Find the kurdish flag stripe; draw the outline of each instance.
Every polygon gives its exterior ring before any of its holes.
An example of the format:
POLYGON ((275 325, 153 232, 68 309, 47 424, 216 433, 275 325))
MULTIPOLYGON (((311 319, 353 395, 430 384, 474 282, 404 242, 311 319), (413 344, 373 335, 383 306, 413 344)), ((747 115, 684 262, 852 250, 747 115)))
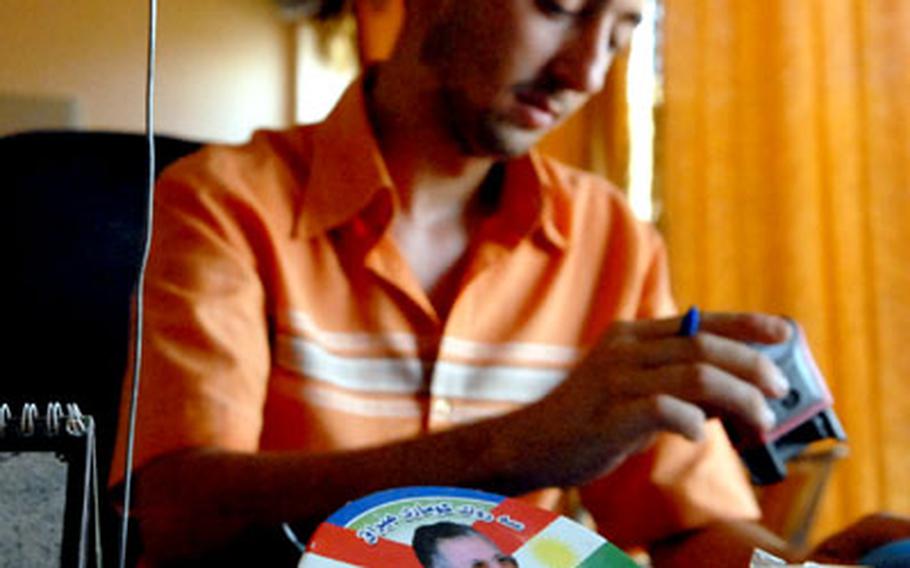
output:
POLYGON ((364 559, 370 559, 370 566, 420 567, 419 563, 410 546, 385 539, 379 539, 376 544, 370 545, 358 538, 353 530, 328 523, 323 523, 314 536, 308 549, 312 554, 328 557, 357 566, 364 566, 364 559))
POLYGON ((551 511, 533 506, 519 499, 509 498, 499 503, 491 512, 499 521, 499 526, 510 526, 509 520, 517 524, 512 526, 521 528, 510 529, 518 532, 523 542, 533 535, 538 533, 557 519, 559 515, 551 511))
MULTIPOLYGON (((615 550, 621 560, 625 557, 630 563, 632 561, 598 534, 592 531, 585 530, 578 524, 564 517, 559 517, 527 540, 514 554, 522 568, 575 568, 585 563, 590 558, 598 559, 604 556, 598 551, 606 546, 615 550)), ((610 564, 591 564, 591 566, 610 567, 637 566, 633 563, 629 564, 616 563, 610 564)))
POLYGON ((617 547, 609 542, 605 542, 601 547, 596 550, 581 563, 577 568, 638 568, 638 564, 634 561, 617 547))

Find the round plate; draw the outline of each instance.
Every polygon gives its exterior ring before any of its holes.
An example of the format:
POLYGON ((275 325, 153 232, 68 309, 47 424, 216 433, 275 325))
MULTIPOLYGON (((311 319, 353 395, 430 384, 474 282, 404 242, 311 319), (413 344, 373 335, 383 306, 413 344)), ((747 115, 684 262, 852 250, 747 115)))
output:
POLYGON ((444 487, 410 487, 379 492, 350 503, 335 513, 315 532, 299 565, 303 568, 335 568, 351 566, 417 568, 431 565, 422 563, 416 550, 422 550, 425 558, 435 554, 444 557, 452 567, 470 567, 481 560, 496 568, 542 568, 637 567, 632 560, 600 535, 566 518, 518 500, 475 490, 444 487))

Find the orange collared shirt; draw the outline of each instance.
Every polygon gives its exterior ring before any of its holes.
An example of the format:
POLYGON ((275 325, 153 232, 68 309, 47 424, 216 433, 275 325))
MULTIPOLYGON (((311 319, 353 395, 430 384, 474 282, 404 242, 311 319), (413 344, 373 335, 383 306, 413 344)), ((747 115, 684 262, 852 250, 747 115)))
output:
MULTIPOLYGON (((367 118, 361 82, 350 89, 325 123, 278 132, 259 132, 243 147, 212 146, 173 165, 159 180, 155 205, 156 221, 145 295, 146 323, 135 464, 138 468, 156 456, 188 447, 216 447, 239 451, 288 449, 327 452, 383 444, 507 412, 542 397, 562 380, 612 321, 671 315, 675 310, 668 285, 664 246, 654 227, 635 221, 620 193, 602 180, 533 153, 507 162, 498 211, 480 227, 463 280, 447 317, 440 318, 395 245, 388 229, 397 209, 396 194, 367 118)), ((606 536, 619 544, 639 544, 724 517, 755 517, 757 510, 737 460, 720 429, 714 424, 707 441, 696 445, 669 434, 606 478, 582 490, 582 495, 606 536)), ((113 464, 112 482, 122 479, 122 459, 113 464)), ((124 452, 125 434, 121 428, 116 456, 124 452)))

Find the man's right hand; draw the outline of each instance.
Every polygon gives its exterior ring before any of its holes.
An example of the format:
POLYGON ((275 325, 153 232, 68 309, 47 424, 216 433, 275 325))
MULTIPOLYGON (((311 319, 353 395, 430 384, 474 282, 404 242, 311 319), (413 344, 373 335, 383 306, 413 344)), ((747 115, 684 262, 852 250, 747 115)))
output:
POLYGON ((743 342, 775 343, 787 340, 790 332, 787 322, 780 317, 758 314, 703 313, 700 331, 691 337, 678 336, 681 318, 619 322, 612 326, 565 382, 538 403, 518 413, 532 425, 521 424, 528 456, 538 455, 539 463, 528 464, 554 484, 573 484, 586 481, 613 469, 629 456, 647 447, 658 432, 673 432, 695 441, 702 438, 705 419, 718 416, 741 422, 757 430, 770 429, 774 418, 764 397, 783 397, 787 391, 787 382, 771 360, 743 342))

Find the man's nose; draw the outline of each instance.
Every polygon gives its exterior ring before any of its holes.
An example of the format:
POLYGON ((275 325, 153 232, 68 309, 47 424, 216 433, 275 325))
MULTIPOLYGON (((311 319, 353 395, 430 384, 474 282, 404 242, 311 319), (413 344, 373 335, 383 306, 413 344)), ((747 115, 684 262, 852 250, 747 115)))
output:
POLYGON ((609 15, 603 15, 580 24, 566 41, 563 47, 557 55, 552 67, 555 77, 568 89, 588 94, 594 94, 603 88, 607 72, 612 61, 613 53, 610 43, 610 33, 613 18, 609 15))

